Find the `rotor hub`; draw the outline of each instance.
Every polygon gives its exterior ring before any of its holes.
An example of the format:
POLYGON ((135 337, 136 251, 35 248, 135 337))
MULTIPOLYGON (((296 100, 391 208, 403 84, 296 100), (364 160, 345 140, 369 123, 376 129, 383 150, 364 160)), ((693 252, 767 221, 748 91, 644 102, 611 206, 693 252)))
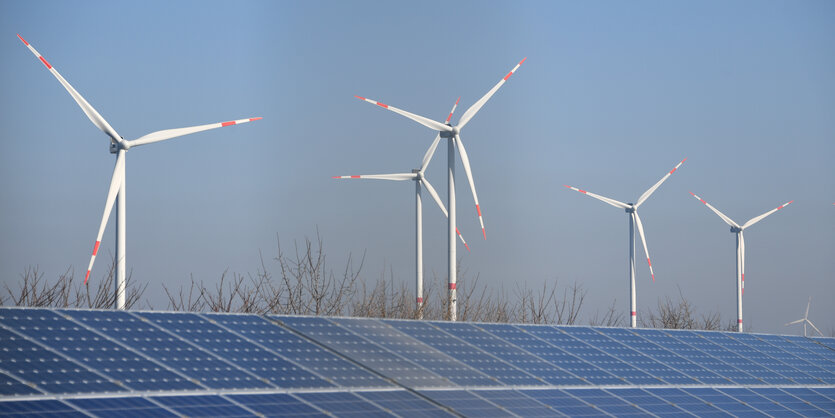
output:
POLYGON ((630 206, 626 208, 625 207, 625 212, 628 213, 633 213, 637 210, 636 209, 633 203, 626 203, 630 206))

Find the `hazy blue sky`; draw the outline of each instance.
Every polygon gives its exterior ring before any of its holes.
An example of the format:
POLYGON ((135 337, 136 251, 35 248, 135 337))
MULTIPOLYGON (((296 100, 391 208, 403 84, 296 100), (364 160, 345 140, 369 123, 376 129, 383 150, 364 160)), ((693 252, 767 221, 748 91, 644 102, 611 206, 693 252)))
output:
MULTIPOLYGON (((689 160, 640 208, 657 282, 638 256, 638 305, 644 311, 666 295, 677 297, 678 289, 702 311, 720 311, 727 321, 735 317, 734 237, 722 221, 687 193, 693 190, 739 223, 793 199, 795 203, 747 231, 745 319, 756 332, 799 332, 782 324, 801 317, 809 295, 814 296, 810 318, 827 333, 835 329, 835 196, 835 3, 830 1, 600 2, 255 2, 79 2, 0 2, 0 237, 0 281, 13 285, 27 265, 37 265, 50 278, 70 267, 84 277, 114 163, 106 137, 91 124, 61 86, 14 35, 20 32, 125 138, 137 138, 151 131, 257 116, 264 120, 133 149, 127 155, 128 265, 137 280, 150 283, 147 295, 157 309, 165 306, 161 283, 177 286, 193 277, 210 283, 224 272, 254 272, 260 252, 274 254, 277 234, 288 244, 320 229, 332 267, 341 268, 348 253, 367 251, 365 278, 375 279, 391 265, 396 279, 412 286, 414 263, 414 202, 412 182, 332 181, 333 175, 400 172, 415 168, 435 134, 423 126, 354 98, 358 94, 442 121, 457 97, 462 96, 459 116, 525 56, 529 59, 463 131, 488 232, 484 242, 463 175, 459 177, 459 225, 473 251, 459 250, 464 268, 491 286, 512 290, 518 282, 537 288, 545 281, 580 282, 589 290, 587 314, 616 300, 622 313, 628 309, 627 218, 623 211, 561 187, 567 183, 622 201, 633 201, 685 156, 689 160)), ((428 200, 424 206, 426 274, 446 275, 445 219, 428 200)), ((442 196, 446 196, 444 145, 426 173, 442 196)), ((116 232, 110 222, 92 278, 104 277, 116 232)))

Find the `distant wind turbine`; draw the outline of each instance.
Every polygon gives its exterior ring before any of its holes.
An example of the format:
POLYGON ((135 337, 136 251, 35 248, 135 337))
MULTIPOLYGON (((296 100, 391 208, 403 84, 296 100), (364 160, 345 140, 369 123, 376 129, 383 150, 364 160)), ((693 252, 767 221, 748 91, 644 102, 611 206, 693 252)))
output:
POLYGON ((441 123, 377 101, 358 96, 357 98, 379 106, 408 118, 431 129, 439 132, 438 137, 448 138, 448 202, 449 206, 448 231, 448 246, 449 250, 448 263, 449 318, 453 322, 457 317, 457 271, 456 248, 456 210, 454 177, 455 159, 455 147, 458 147, 463 165, 471 190, 482 229, 484 239, 486 240, 486 232, 475 188, 469 159, 459 133, 464 127, 503 84, 510 78, 526 59, 524 58, 490 90, 480 99, 464 112, 457 125, 450 125, 451 114, 447 119, 446 123, 441 123))
POLYGON ((653 281, 654 281, 654 274, 648 251, 644 232, 640 218, 637 212, 638 207, 648 199, 652 193, 676 171, 686 160, 686 158, 680 162, 654 185, 642 194, 635 203, 625 203, 605 197, 571 186, 565 185, 569 189, 582 193, 611 205, 625 210, 629 217, 629 269, 630 291, 630 323, 632 328, 637 327, 637 309, 636 292, 635 269, 635 255, 634 246, 635 242, 634 231, 634 227, 637 225, 638 232, 642 242, 653 281))
POLYGON ((63 86, 69 93, 93 124, 110 137, 110 152, 117 155, 115 167, 112 176, 107 196, 103 215, 85 278, 85 285, 89 278, 102 238, 110 214, 115 201, 117 206, 116 254, 115 259, 116 266, 115 289, 115 309, 125 309, 125 294, 126 226, 125 156, 126 151, 133 147, 162 141, 185 135, 212 129, 244 123, 261 119, 260 117, 182 128, 163 130, 151 133, 134 140, 124 140, 109 124, 56 70, 38 51, 18 34, 19 38, 63 86))
POLYGON ((803 323, 803 336, 806 337, 807 335, 807 323, 816 331, 817 331, 820 336, 824 336, 823 334, 808 318, 811 301, 811 295, 808 302, 804 317, 801 319, 787 323, 785 326, 788 326, 800 323, 803 323))
POLYGON ((691 192, 689 193, 700 201, 720 217, 724 222, 730 226, 730 232, 736 234, 737 249, 736 254, 737 296, 738 332, 743 332, 742 299, 744 292, 745 268, 745 247, 743 231, 773 213, 791 204, 793 200, 767 212, 751 219, 741 226, 709 204, 703 199, 691 192))
MULTIPOLYGON (((437 136, 425 154, 419 169, 414 169, 409 173, 404 173, 369 175, 334 176, 335 179, 373 179, 398 181, 411 180, 415 181, 416 217, 416 310, 421 320, 423 315, 423 267, 422 234, 422 209, 421 186, 425 187, 440 208, 444 215, 448 217, 448 213, 436 191, 425 176, 425 171, 435 152, 441 137, 437 136)), ((466 248, 470 249, 460 232, 456 229, 458 236, 466 248)), ((451 117, 458 103, 457 100, 449 115, 451 117)))

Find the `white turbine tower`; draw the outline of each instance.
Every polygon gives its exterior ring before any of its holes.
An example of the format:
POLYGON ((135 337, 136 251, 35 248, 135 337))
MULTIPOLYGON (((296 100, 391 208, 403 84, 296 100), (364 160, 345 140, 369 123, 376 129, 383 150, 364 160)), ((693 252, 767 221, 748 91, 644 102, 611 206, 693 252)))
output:
POLYGON ((743 231, 773 213, 791 204, 793 200, 779 206, 778 207, 751 219, 741 226, 709 204, 703 199, 691 192, 689 193, 700 201, 720 217, 726 224, 730 226, 730 232, 736 234, 736 267, 737 289, 737 302, 738 332, 743 332, 742 299, 744 292, 745 266, 745 247, 743 231))
POLYGON ((56 70, 40 53, 18 34, 19 38, 65 88, 90 120, 101 130, 110 137, 110 152, 117 155, 115 167, 112 176, 107 196, 103 215, 85 278, 85 285, 89 278, 110 213, 115 201, 117 206, 116 254, 115 259, 116 266, 115 285, 115 309, 125 309, 125 303, 126 269, 125 265, 126 253, 126 226, 125 154, 130 148, 207 130, 239 124, 261 119, 260 117, 182 128, 163 130, 151 133, 134 140, 124 140, 109 124, 56 70))
POLYGON ((800 323, 803 323, 803 336, 806 337, 807 335, 807 323, 816 331, 817 331, 820 336, 824 336, 823 334, 808 318, 811 301, 811 295, 808 302, 804 317, 801 319, 787 323, 785 326, 788 326, 800 323))
MULTIPOLYGON (((419 169, 414 169, 409 173, 382 174, 376 175, 364 175, 334 176, 335 179, 373 179, 398 181, 411 180, 415 181, 416 217, 416 311, 419 317, 418 319, 422 319, 423 313, 423 268, 422 223, 422 210, 421 185, 426 189, 438 205, 443 214, 448 217, 448 213, 436 191, 425 176, 425 171, 433 156, 440 140, 439 135, 433 142, 425 154, 419 169)), ((464 245, 469 250, 468 246, 460 232, 456 229, 458 236, 464 245)), ((453 109, 450 113, 450 118, 455 109, 453 105, 453 109)))
POLYGON ((647 247, 645 236, 640 218, 637 212, 638 207, 648 199, 652 193, 676 171, 686 160, 686 158, 680 162, 654 185, 642 194, 635 203, 625 203, 605 197, 574 187, 565 185, 566 187, 607 203, 611 205, 625 210, 629 218, 629 270, 630 292, 630 323, 632 328, 637 327, 637 311, 635 269, 635 255, 634 246, 635 242, 634 229, 636 225, 642 242, 653 281, 654 281, 654 274, 647 247))
POLYGON ((446 123, 441 123, 377 101, 358 96, 357 98, 392 111, 439 132, 436 140, 441 137, 449 139, 448 144, 448 203, 449 207, 448 228, 448 246, 449 250, 448 263, 449 319, 455 322, 457 315, 457 284, 456 235, 456 210, 454 177, 455 159, 455 147, 457 146, 460 153, 462 162, 471 190, 482 229, 484 239, 486 239, 486 232, 475 188, 469 160, 463 143, 460 136, 460 132, 464 127, 505 82, 511 77, 527 58, 524 58, 490 90, 480 99, 464 112, 457 125, 451 125, 449 116, 446 123))

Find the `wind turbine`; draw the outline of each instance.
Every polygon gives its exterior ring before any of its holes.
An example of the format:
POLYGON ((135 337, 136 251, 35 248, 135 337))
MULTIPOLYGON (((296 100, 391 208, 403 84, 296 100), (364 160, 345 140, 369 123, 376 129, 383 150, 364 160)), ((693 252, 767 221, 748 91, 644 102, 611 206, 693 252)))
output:
MULTIPOLYGON (((435 152, 441 137, 437 136, 425 154, 419 169, 414 169, 409 173, 382 174, 376 175, 364 175, 334 176, 335 179, 373 179, 398 181, 411 180, 415 181, 416 217, 416 310, 418 314, 418 320, 423 318, 423 262, 422 239, 422 209, 421 186, 425 187, 437 204, 444 215, 448 217, 448 213, 436 191, 425 176, 425 171, 435 152)), ((460 233, 456 228, 456 233, 466 248, 470 249, 460 233)), ((458 103, 457 100, 447 120, 451 117, 458 103)))
POLYGON ((730 226, 730 232, 736 234, 736 265, 737 287, 737 300, 738 332, 743 332, 742 297, 744 293, 745 257, 745 247, 743 231, 773 213, 791 204, 793 200, 779 206, 778 207, 751 219, 741 226, 709 204, 703 199, 691 192, 689 193, 700 201, 720 217, 724 222, 730 226))
POLYGON ((475 188, 468 156, 460 136, 460 132, 466 125, 501 86, 511 77, 527 58, 524 58, 490 90, 480 99, 464 112, 457 125, 450 125, 451 114, 447 119, 446 123, 441 123, 380 102, 359 96, 357 98, 395 112, 431 129, 439 132, 436 141, 440 138, 448 138, 448 202, 449 206, 448 229, 448 246, 449 250, 448 263, 449 319, 455 322, 457 315, 457 268, 455 236, 457 232, 456 223, 456 210, 454 177, 455 161, 455 147, 457 146, 460 153, 462 162, 470 186, 485 241, 486 239, 486 232, 475 188))
POLYGON ((806 337, 807 335, 807 326, 806 328, 807 323, 816 331, 817 331, 820 336, 824 336, 822 332, 808 319, 808 317, 811 301, 811 295, 808 302, 804 317, 801 319, 787 323, 785 326, 788 326, 800 323, 803 323, 803 336, 806 337))
POLYGON ((37 50, 18 34, 19 38, 63 86, 73 98, 93 124, 110 137, 110 153, 117 155, 116 161, 107 196, 103 215, 85 278, 85 285, 88 280, 102 239, 103 233, 115 201, 117 206, 116 256, 115 301, 115 309, 125 309, 125 296, 126 222, 125 160, 126 151, 130 148, 162 141, 185 135, 222 127, 245 123, 261 119, 260 117, 182 128, 163 130, 154 132, 133 140, 125 140, 109 124, 57 71, 37 50))
POLYGON ((640 218, 637 212, 638 207, 648 199, 652 193, 676 171, 686 160, 686 158, 680 162, 654 185, 642 194, 635 203, 625 203, 605 197, 571 186, 565 185, 569 189, 582 193, 611 205, 625 210, 629 217, 629 269, 630 291, 630 318, 631 327, 637 327, 636 285, 635 278, 635 255, 634 246, 635 242, 634 229, 636 225, 640 236, 647 259, 653 282, 654 282, 654 274, 648 251, 644 232, 640 218))

